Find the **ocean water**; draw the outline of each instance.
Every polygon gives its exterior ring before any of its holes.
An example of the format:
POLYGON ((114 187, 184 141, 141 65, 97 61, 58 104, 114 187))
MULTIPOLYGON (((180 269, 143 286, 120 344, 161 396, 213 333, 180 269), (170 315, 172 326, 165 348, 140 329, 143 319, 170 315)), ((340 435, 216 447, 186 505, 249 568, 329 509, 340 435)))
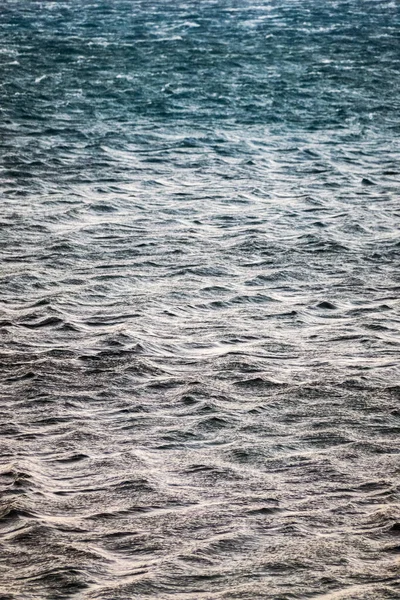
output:
POLYGON ((400 408, 399 404, 400 248, 400 6, 397 1, 355 0, 2 0, 0 11, 0 331, 1 335, 0 474, 0 600, 237 600, 386 600, 400 598, 400 408))

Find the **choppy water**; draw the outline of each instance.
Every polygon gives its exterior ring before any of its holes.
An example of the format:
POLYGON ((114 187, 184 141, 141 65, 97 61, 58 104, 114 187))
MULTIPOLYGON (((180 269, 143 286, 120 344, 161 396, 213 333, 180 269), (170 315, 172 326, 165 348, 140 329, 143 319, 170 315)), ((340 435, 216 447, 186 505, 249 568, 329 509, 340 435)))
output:
POLYGON ((3 0, 0 10, 1 278, 1 484, 0 533, 1 599, 75 599, 288 600, 293 598, 379 600, 400 598, 399 312, 400 8, 397 2, 322 0, 176 0, 71 0, 65 1, 3 0))

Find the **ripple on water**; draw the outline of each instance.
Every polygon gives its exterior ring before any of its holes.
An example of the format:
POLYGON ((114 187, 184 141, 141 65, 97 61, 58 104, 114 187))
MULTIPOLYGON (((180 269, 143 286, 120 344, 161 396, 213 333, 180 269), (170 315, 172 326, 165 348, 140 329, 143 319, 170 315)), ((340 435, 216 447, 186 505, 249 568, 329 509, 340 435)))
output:
POLYGON ((287 0, 272 3, 224 0, 172 4, 166 0, 18 2, 3 0, 0 45, 1 144, 0 301, 1 366, 0 479, 1 600, 170 598, 208 600, 314 598, 318 600, 392 600, 400 596, 398 565, 400 537, 398 436, 400 429, 398 366, 399 312, 398 167, 399 9, 395 2, 287 0))

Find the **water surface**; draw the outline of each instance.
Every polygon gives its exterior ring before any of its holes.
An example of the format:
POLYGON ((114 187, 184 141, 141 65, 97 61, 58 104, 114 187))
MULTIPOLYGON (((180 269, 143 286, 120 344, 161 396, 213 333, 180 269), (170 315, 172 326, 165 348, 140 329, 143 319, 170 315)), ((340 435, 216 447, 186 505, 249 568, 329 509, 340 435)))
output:
POLYGON ((108 599, 245 600, 386 600, 400 598, 399 312, 400 10, 397 2, 358 0, 187 0, 70 0, 66 1, 4 0, 0 9, 1 301, 0 538, 0 600, 108 599))

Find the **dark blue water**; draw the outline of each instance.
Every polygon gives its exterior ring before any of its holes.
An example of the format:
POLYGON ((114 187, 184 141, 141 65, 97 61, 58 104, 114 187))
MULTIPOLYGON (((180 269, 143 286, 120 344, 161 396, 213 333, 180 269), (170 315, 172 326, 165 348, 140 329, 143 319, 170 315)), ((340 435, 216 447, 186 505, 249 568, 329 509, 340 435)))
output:
POLYGON ((343 0, 176 0, 70 0, 66 1, 3 0, 0 9, 0 277, 1 389, 0 420, 0 600, 116 599, 189 600, 386 600, 400 598, 399 326, 400 56, 400 7, 397 1, 343 0))

